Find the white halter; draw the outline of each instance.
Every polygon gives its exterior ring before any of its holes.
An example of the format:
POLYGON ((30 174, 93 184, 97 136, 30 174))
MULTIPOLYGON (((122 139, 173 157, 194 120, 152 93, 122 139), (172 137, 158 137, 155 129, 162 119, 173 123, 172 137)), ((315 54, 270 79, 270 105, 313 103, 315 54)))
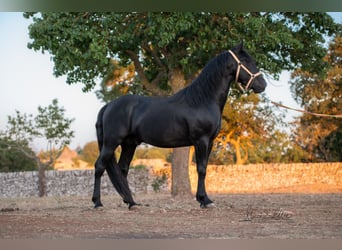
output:
POLYGON ((237 62, 238 66, 236 73, 235 81, 243 92, 247 91, 251 85, 253 81, 257 76, 261 75, 261 73, 260 71, 254 74, 250 72, 250 70, 244 65, 241 62, 234 53, 230 50, 228 52, 230 53, 235 60, 237 62), (242 86, 240 82, 238 82, 238 78, 240 73, 240 69, 243 68, 250 76, 250 78, 247 84, 246 84, 245 88, 242 86))

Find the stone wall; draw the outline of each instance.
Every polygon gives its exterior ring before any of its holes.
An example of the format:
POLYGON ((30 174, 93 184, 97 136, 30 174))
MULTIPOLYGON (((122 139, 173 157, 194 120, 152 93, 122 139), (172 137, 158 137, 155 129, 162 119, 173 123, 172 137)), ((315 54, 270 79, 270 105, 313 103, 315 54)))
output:
MULTIPOLYGON (((45 171, 46 181, 46 196, 61 196, 65 195, 69 196, 76 195, 91 195, 93 191, 94 177, 94 170, 76 170, 72 171, 45 171)), ((38 171, 31 171, 29 172, 0 173, 0 197, 23 197, 38 196, 38 171)), ((143 192, 153 192, 153 179, 150 178, 149 171, 146 167, 146 169, 131 169, 129 177, 129 182, 132 192, 136 193, 143 192)), ((114 189, 110 181, 106 172, 105 171, 101 183, 101 193, 104 194, 115 193, 114 189)))
MULTIPOLYGON (((314 164, 271 164, 237 165, 221 166, 209 165, 207 171, 207 191, 213 193, 244 193, 267 192, 275 192, 285 190, 290 187, 294 190, 300 191, 302 186, 327 186, 332 187, 334 191, 342 192, 342 163, 316 163, 314 164)), ((74 171, 46 171, 46 188, 47 196, 78 195, 91 195, 93 190, 94 176, 94 170, 76 170, 74 171)), ((170 179, 171 175, 170 164, 164 163, 160 166, 155 166, 144 163, 148 166, 144 168, 131 168, 129 175, 129 182, 132 192, 137 193, 152 193, 155 191, 169 192, 171 184, 170 179)), ((21 197, 38 196, 38 172, 27 172, 0 173, 0 197, 21 197)), ((103 194, 115 193, 114 189, 106 173, 102 179, 101 190, 103 194)), ((197 186, 197 177, 195 165, 191 165, 189 171, 192 190, 195 191, 197 186)))
MULTIPOLYGON (((245 193, 268 192, 282 192, 290 190, 293 192, 325 192, 330 190, 342 192, 342 163, 322 163, 302 164, 265 164, 218 166, 209 165, 207 169, 207 174, 206 183, 210 192, 223 193, 245 193)), ((195 165, 190 170, 190 176, 195 176, 195 165)), ((191 177, 192 188, 196 187, 195 179, 191 177)))

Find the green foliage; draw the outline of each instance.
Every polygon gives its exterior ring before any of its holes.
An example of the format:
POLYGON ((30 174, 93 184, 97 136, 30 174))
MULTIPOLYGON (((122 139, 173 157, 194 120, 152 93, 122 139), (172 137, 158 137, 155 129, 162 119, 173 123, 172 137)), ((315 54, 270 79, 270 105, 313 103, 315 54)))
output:
POLYGON ((98 143, 95 141, 87 143, 86 143, 82 150, 80 154, 81 159, 85 161, 91 165, 94 165, 98 157, 99 153, 98 147, 98 143))
POLYGON ((320 141, 318 146, 320 149, 320 153, 325 156, 324 157, 325 160, 335 162, 342 162, 342 155, 341 151, 342 145, 342 127, 340 126, 339 128, 331 132, 324 138, 320 141))
POLYGON ((143 147, 138 147, 136 150, 135 154, 135 158, 140 159, 162 159, 166 161, 169 159, 170 154, 172 154, 172 149, 165 148, 149 147, 147 148, 143 147))
POLYGON ((292 161, 289 158, 289 152, 291 142, 289 137, 286 133, 281 131, 278 129, 274 129, 269 131, 264 135, 265 137, 260 136, 260 137, 252 140, 253 147, 248 149, 248 158, 247 163, 281 163, 279 162, 287 163, 292 161))
MULTIPOLYGON (((34 117, 30 114, 23 114, 18 111, 17 110, 15 116, 8 116, 8 122, 6 130, 0 133, 2 142, 4 146, 1 153, 7 154, 11 154, 15 151, 25 157, 26 157, 28 162, 34 162, 39 165, 37 168, 46 168, 50 166, 59 155, 58 153, 50 154, 48 158, 41 161, 37 155, 33 151, 30 146, 34 139, 41 138, 45 139, 47 143, 47 151, 50 152, 61 151, 65 145, 69 144, 71 139, 74 135, 74 131, 71 130, 70 126, 74 119, 65 118, 65 110, 63 107, 59 107, 57 99, 54 99, 51 104, 46 107, 38 106, 38 115, 34 117)), ((7 163, 16 165, 17 169, 25 169, 26 167, 20 161, 7 163)), ((6 166, 9 169, 13 166, 6 166)))
MULTIPOLYGON (((296 101, 306 110, 315 113, 336 115, 341 114, 342 100, 342 37, 337 35, 329 45, 329 49, 325 57, 325 61, 329 66, 324 79, 319 75, 311 73, 303 69, 299 69, 292 73, 291 86, 296 101)), ((306 161, 341 161, 341 155, 342 141, 341 137, 342 125, 342 119, 331 117, 319 117, 308 114, 303 114, 298 118, 294 124, 293 135, 293 139, 296 146, 306 152, 304 159, 306 161)))
POLYGON ((158 176, 156 177, 151 185, 152 185, 153 189, 155 192, 159 192, 160 190, 162 185, 166 183, 167 179, 167 175, 164 173, 163 172, 162 176, 158 176))
POLYGON ((283 113, 276 114, 269 104, 267 100, 255 94, 245 95, 240 95, 237 93, 229 98, 222 114, 221 130, 214 143, 214 151, 211 157, 211 161, 220 164, 229 164, 236 163, 238 164, 268 162, 274 161, 278 162, 281 161, 281 157, 285 152, 288 139, 285 133, 280 131, 280 125, 282 125, 283 113), (234 156, 228 154, 232 152, 234 156))
POLYGON ((144 94, 144 91, 138 77, 135 73, 135 68, 132 62, 127 67, 123 66, 116 60, 112 60, 112 64, 113 68, 102 81, 100 84, 100 89, 95 92, 98 98, 103 101, 107 103, 116 98, 122 95, 129 94, 144 94))
POLYGON ((147 169, 147 166, 140 164, 139 165, 135 165, 133 168, 137 170, 142 170, 147 169))
POLYGON ((34 121, 31 114, 21 114, 17 109, 15 112, 15 116, 8 116, 8 124, 7 128, 6 135, 11 141, 15 141, 19 143, 20 144, 24 144, 27 146, 28 143, 32 141, 35 136, 39 135, 39 132, 35 129, 34 125, 34 121))
POLYGON ((30 171, 37 170, 37 165, 34 159, 27 157, 27 154, 32 155, 35 153, 30 149, 26 143, 18 145, 18 142, 10 140, 1 136, 0 139, 0 172, 7 172, 26 171, 30 171))
POLYGON ((20 111, 16 111, 16 115, 12 117, 13 116, 8 116, 8 124, 6 134, 11 140, 19 142, 23 141, 32 142, 34 138, 44 138, 48 141, 49 149, 54 148, 62 148, 66 145, 70 143, 70 139, 74 136, 74 131, 70 130, 70 126, 74 119, 65 118, 65 109, 58 106, 58 100, 54 99, 51 104, 46 107, 38 106, 38 115, 34 118, 32 114, 21 114, 20 111))
POLYGON ((38 106, 38 114, 35 118, 35 127, 37 130, 37 135, 44 138, 48 141, 49 149, 55 148, 62 149, 66 145, 70 144, 70 140, 74 137, 74 131, 70 130, 70 126, 74 119, 65 118, 65 109, 58 106, 58 100, 54 99, 51 104, 46 107, 38 106))
POLYGON ((32 18, 33 22, 29 28, 29 34, 32 41, 28 45, 29 49, 39 50, 50 53, 55 64, 54 71, 55 76, 66 75, 68 84, 82 82, 86 91, 93 88, 97 79, 104 78, 112 68, 111 58, 119 58, 122 65, 126 66, 133 62, 140 81, 146 90, 152 89, 150 83, 154 86, 163 86, 169 79, 168 73, 175 68, 181 68, 187 79, 192 79, 194 74, 198 72, 210 58, 223 50, 228 49, 243 40, 249 52, 256 60, 261 68, 276 76, 284 69, 290 70, 299 67, 321 75, 326 64, 322 59, 326 51, 323 46, 325 35, 330 35, 334 33, 337 27, 330 16, 325 13, 215 13, 202 12, 196 13, 185 12, 159 13, 155 12, 131 13, 62 13, 24 13, 25 18, 32 18))

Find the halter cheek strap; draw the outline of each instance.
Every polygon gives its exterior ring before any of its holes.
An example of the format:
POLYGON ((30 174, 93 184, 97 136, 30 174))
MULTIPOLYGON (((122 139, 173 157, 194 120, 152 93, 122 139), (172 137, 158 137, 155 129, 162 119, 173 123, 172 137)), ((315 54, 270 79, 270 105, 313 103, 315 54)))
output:
POLYGON ((253 80, 258 76, 262 74, 261 73, 260 71, 254 74, 250 72, 250 70, 244 65, 241 62, 235 54, 230 50, 228 52, 230 53, 237 63, 238 65, 236 73, 235 81, 243 92, 247 91, 252 84, 253 80), (250 76, 250 78, 245 87, 244 89, 240 82, 238 82, 238 78, 240 73, 240 69, 243 68, 250 76))

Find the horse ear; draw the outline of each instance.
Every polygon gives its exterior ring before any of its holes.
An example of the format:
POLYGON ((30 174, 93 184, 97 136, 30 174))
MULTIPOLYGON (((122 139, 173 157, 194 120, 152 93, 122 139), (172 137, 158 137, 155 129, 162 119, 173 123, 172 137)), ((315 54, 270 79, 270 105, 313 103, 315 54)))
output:
POLYGON ((233 50, 237 52, 242 50, 243 48, 243 42, 242 40, 239 44, 232 48, 233 50))
POLYGON ((239 45, 238 44, 237 48, 239 51, 243 49, 243 41, 241 41, 239 45))

